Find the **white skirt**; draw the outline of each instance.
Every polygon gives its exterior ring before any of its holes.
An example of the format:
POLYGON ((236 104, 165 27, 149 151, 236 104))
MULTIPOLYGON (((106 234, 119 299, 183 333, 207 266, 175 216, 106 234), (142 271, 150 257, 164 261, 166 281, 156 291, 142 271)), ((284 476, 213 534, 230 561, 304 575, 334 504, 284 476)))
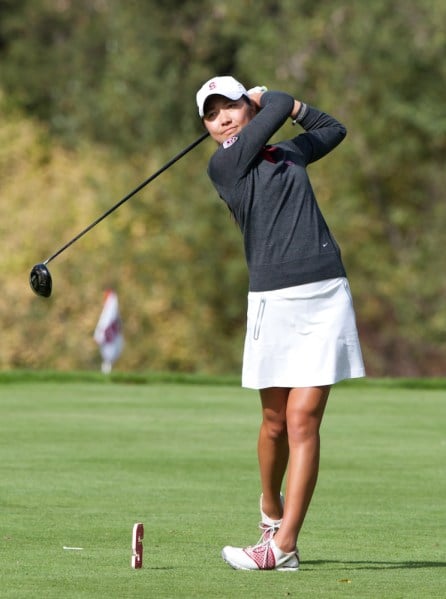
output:
POLYGON ((365 372, 357 330, 353 303, 348 280, 342 277, 278 290, 248 293, 247 327, 243 360, 242 386, 253 389, 261 389, 271 387, 302 387, 330 385, 344 379, 363 377, 365 372))

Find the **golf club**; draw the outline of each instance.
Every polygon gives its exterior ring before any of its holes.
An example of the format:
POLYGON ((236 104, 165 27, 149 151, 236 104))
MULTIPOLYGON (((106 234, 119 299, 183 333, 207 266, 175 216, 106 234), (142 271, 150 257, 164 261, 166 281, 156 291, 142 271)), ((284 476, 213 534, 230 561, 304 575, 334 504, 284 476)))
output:
POLYGON ((205 132, 198 138, 171 159, 163 166, 119 201, 73 238, 69 241, 43 262, 35 265, 31 270, 29 279, 32 290, 38 295, 44 297, 50 297, 52 290, 52 277, 46 265, 54 259, 119 207, 181 158, 208 137, 209 133, 205 132))

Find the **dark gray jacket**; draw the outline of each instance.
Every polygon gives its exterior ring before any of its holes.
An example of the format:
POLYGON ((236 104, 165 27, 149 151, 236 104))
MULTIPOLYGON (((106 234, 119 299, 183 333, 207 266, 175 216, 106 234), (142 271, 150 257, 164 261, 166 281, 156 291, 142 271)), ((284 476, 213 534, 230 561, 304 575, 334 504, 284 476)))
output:
POLYGON ((305 131, 292 139, 272 145, 266 145, 272 136, 284 123, 293 109, 294 100, 289 94, 273 91, 263 93, 261 100, 262 109, 240 133, 220 146, 209 162, 208 173, 221 198, 226 202, 239 225, 244 237, 244 245, 250 280, 250 291, 273 290, 346 275, 341 259, 339 247, 331 234, 318 206, 306 170, 307 165, 323 157, 340 143, 347 133, 345 127, 332 117, 312 107, 303 105, 299 115, 299 123, 305 131))

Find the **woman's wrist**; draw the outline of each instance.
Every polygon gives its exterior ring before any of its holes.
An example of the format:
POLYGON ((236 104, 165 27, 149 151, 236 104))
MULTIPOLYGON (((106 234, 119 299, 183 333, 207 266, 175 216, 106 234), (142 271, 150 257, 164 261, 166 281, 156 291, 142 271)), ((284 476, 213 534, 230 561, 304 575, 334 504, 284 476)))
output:
POLYGON ((293 110, 290 116, 291 116, 293 126, 300 122, 303 118, 305 114, 307 107, 305 103, 297 100, 295 100, 295 102, 293 110))

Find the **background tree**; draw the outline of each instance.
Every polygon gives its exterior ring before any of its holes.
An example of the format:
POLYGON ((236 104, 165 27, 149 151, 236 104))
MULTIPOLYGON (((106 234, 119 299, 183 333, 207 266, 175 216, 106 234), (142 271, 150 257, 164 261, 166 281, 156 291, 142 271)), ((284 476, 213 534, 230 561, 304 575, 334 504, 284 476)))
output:
MULTIPOLYGON (((215 146, 207 140, 54 263, 55 292, 49 303, 31 296, 26 280, 31 265, 48 255, 203 131, 194 106, 195 90, 213 74, 233 73, 248 86, 260 83, 289 92, 339 117, 348 126, 348 137, 335 153, 310 169, 322 209, 342 247, 353 290, 369 375, 444 375, 446 322, 444 264, 441 250, 446 222, 444 158, 446 131, 443 103, 446 5, 440 0, 423 0, 367 3, 357 0, 234 1, 188 0, 182 3, 128 0, 0 0, 0 225, 4 249, 0 258, 3 272, 8 274, 0 301, 3 343, 0 352, 1 367, 94 368, 100 361, 91 338, 104 288, 112 285, 119 293, 127 345, 118 368, 200 370, 212 372, 239 371, 244 323, 247 280, 240 235, 207 178, 204 168, 215 146)), ((295 133, 285 127, 280 136, 295 133)))

